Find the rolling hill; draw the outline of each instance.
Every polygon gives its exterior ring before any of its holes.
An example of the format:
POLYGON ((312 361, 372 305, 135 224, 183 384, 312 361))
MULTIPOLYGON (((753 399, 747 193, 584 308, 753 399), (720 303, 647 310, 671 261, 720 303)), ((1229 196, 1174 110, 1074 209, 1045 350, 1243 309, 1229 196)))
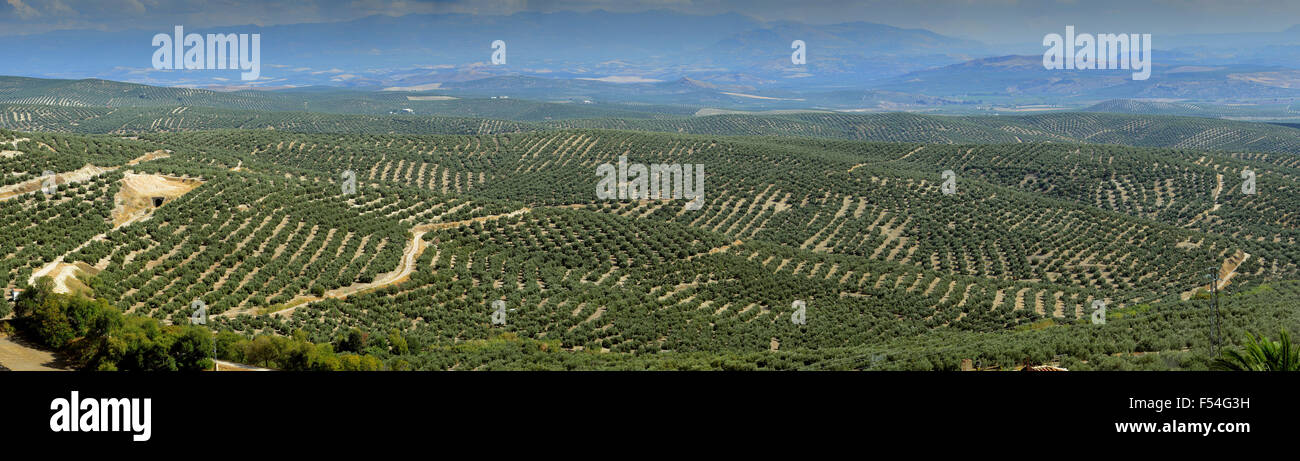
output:
MULTIPOLYGON (((1197 295, 1211 266, 1229 279, 1228 332, 1300 323, 1285 301, 1297 298, 1300 258, 1296 249, 1300 160, 1289 154, 1219 152, 1200 147, 1146 148, 1072 142, 1063 134, 1049 142, 1001 142, 994 121, 911 128, 901 114, 890 114, 897 132, 987 136, 978 142, 870 142, 831 138, 732 136, 573 128, 448 135, 217 130, 142 133, 134 139, 100 135, 0 132, 14 153, 3 158, 14 194, 0 203, 14 219, 5 225, 0 283, 17 288, 41 273, 54 273, 69 290, 91 293, 134 315, 184 323, 195 298, 212 308, 217 328, 241 335, 301 335, 316 343, 341 343, 354 328, 375 339, 398 333, 410 346, 409 353, 374 352, 392 365, 431 369, 775 368, 780 369, 955 369, 963 358, 1004 367, 1057 360, 1078 368, 1205 368, 1205 309, 1197 295), (633 163, 705 165, 704 206, 692 211, 679 200, 601 200, 595 194, 598 166, 625 156, 633 163), (181 181, 192 185, 127 223, 118 220, 127 196, 150 182, 181 181), (60 174, 58 193, 14 189, 41 179, 44 169, 60 174), (1238 173, 1247 168, 1258 174, 1257 194, 1243 194, 1238 173), (1089 324, 1094 302, 1107 303, 1107 324, 1089 324), (955 191, 945 194, 943 170, 955 171, 955 191), (355 194, 341 186, 346 171, 355 172, 355 194), (494 323, 495 301, 503 301, 503 323, 494 323), (807 323, 790 322, 802 305, 807 323)), ((1012 120, 1077 135, 1117 119, 1114 136, 1197 131, 1169 128, 1171 117, 1071 119, 1057 115, 1012 120), (1147 131, 1123 127, 1142 119, 1152 123, 1147 131)), ((759 120, 797 121, 816 114, 759 120)), ((704 117, 682 121, 750 120, 704 117)))
POLYGON ((449 96, 442 92, 414 91, 366 91, 320 87, 293 88, 278 91, 252 90, 225 92, 202 89, 151 86, 94 79, 72 80, 39 79, 19 77, 0 77, 0 104, 85 108, 115 109, 130 108, 176 109, 180 106, 242 111, 380 115, 385 114, 433 115, 539 121, 554 118, 587 118, 604 117, 637 118, 692 114, 696 108, 688 107, 584 101, 579 97, 567 99, 555 96, 550 102, 497 98, 495 91, 468 98, 449 96))
MULTIPOLYGON (((200 301, 226 342, 293 337, 390 369, 957 369, 966 361, 997 369, 1050 361, 1077 369, 1206 369, 1208 274, 1221 277, 1227 337, 1300 324, 1292 305, 1300 296, 1300 193, 1300 130, 1291 126, 1186 116, 1216 112, 1214 105, 1112 99, 1081 111, 1008 116, 833 112, 824 110, 729 113, 684 105, 607 104, 583 99, 582 91, 607 91, 608 82, 504 77, 459 83, 433 91, 362 91, 325 88, 224 92, 82 80, 0 79, 0 208, 9 220, 0 225, 0 287, 29 290, 47 276, 54 291, 98 298, 133 318, 183 326, 200 301), (657 172, 675 165, 701 166, 699 208, 687 207, 685 198, 601 198, 601 169, 628 162, 657 172), (489 96, 503 84, 540 94, 579 92, 549 101, 489 96), (1105 325, 1090 320, 1097 306, 1105 306, 1105 325)), ((748 91, 744 86, 685 79, 624 87, 689 100, 748 91)), ((287 358, 272 362, 282 369, 307 367, 287 358)), ((243 350, 226 349, 222 358, 241 361, 243 350)))
POLYGON ((1300 152, 1300 129, 1283 125, 1183 116, 1073 112, 1012 116, 947 116, 907 113, 855 114, 824 112, 769 114, 726 114, 702 116, 676 116, 664 114, 638 118, 597 117, 621 112, 596 109, 584 112, 584 106, 517 101, 487 100, 479 108, 456 101, 438 101, 460 106, 443 112, 471 114, 467 116, 400 114, 353 115, 310 112, 273 112, 180 106, 102 108, 36 105, 0 104, 0 130, 133 134, 220 129, 263 129, 307 133, 396 134, 488 134, 573 129, 608 129, 727 136, 768 136, 946 144, 971 143, 1083 143, 1285 154, 1300 152), (503 118, 479 117, 483 113, 503 118))

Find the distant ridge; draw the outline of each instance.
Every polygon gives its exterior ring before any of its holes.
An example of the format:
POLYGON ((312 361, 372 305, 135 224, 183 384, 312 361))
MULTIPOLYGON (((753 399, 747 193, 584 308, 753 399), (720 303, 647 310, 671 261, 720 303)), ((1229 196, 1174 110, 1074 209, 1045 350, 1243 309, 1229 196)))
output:
POLYGON ((1125 113, 1130 114, 1155 114, 1178 115, 1205 115, 1213 113, 1203 105, 1191 103, 1185 103, 1150 101, 1126 99, 1114 99, 1101 102, 1084 109, 1084 111, 1091 112, 1125 113))
MULTIPOLYGON (((1293 155, 1300 150, 1300 129, 1282 125, 1182 116, 1070 112, 1015 116, 945 116, 897 112, 872 114, 818 113, 746 114, 661 116, 653 118, 581 117, 547 120, 554 107, 582 109, 582 104, 537 105, 529 101, 513 101, 521 104, 508 112, 519 117, 537 109, 530 121, 514 121, 491 118, 373 114, 359 115, 295 112, 274 112, 191 107, 98 108, 0 104, 0 130, 123 134, 230 129, 265 129, 309 133, 424 134, 487 134, 572 129, 605 129, 729 136, 763 136, 947 144, 1086 143, 1204 150, 1269 152, 1293 155)), ((458 100, 434 102, 462 103, 458 100)))

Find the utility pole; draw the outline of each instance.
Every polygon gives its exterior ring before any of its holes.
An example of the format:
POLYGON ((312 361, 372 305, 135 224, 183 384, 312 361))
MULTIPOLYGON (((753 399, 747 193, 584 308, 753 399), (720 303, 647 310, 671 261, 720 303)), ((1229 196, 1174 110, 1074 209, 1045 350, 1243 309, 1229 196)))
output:
POLYGON ((1219 268, 1215 267, 1210 267, 1211 273, 1207 275, 1211 282, 1211 289, 1213 301, 1212 308, 1212 313, 1213 317, 1212 321, 1211 340, 1212 340, 1211 351, 1212 356, 1216 354, 1220 332, 1219 328, 1218 313, 1219 302, 1218 301, 1218 289, 1221 279, 1219 275, 1219 268))

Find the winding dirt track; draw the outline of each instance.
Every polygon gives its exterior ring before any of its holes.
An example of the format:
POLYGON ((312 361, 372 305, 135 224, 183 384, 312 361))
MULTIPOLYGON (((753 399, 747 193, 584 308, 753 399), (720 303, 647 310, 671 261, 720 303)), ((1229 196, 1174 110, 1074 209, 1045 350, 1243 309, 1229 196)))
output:
MULTIPOLYGON (((422 238, 427 232, 517 216, 528 212, 532 209, 526 207, 509 213, 479 217, 460 221, 419 225, 412 228, 412 239, 404 250, 404 256, 398 268, 391 272, 378 276, 374 281, 367 283, 360 283, 327 291, 324 296, 300 296, 287 303, 290 307, 276 311, 272 315, 288 316, 296 309, 324 299, 344 299, 351 295, 392 285, 405 281, 416 270, 416 261, 427 247, 422 238)), ((217 315, 221 317, 232 317, 249 311, 232 311, 217 315)))
MULTIPOLYGON (((276 311, 272 315, 288 316, 299 307, 326 299, 342 299, 357 293, 371 290, 398 283, 405 280, 414 271, 416 261, 425 248, 422 238, 425 232, 413 232, 413 237, 404 250, 404 256, 397 269, 391 272, 379 275, 376 279, 368 283, 359 283, 327 291, 324 296, 300 296, 287 303, 290 307, 276 311)), ((235 312, 231 311, 220 316, 227 316, 239 315, 235 312)))
POLYGON ((1216 288, 1212 282, 1185 292, 1180 295, 1180 299, 1185 300, 1191 299, 1199 290, 1210 291, 1213 289, 1222 290, 1226 288, 1231 282, 1234 277, 1238 274, 1237 269, 1247 260, 1253 256, 1249 253, 1239 250, 1233 256, 1224 261, 1219 273, 1220 279, 1216 288))

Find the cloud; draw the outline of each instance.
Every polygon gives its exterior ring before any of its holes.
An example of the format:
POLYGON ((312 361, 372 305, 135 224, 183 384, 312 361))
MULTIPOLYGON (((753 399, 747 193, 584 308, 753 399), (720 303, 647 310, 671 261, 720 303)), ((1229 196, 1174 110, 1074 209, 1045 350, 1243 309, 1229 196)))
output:
POLYGON ((56 14, 63 15, 73 15, 77 14, 76 11, 69 7, 64 3, 60 0, 51 0, 49 3, 49 11, 56 14))
POLYGON ((129 75, 138 75, 158 72, 165 73, 173 72, 169 70, 161 70, 150 67, 139 67, 115 66, 111 70, 116 73, 123 73, 129 75))
POLYGON ((814 25, 864 21, 909 28, 924 28, 944 35, 973 38, 992 43, 1038 43, 1044 33, 1057 31, 1067 24, 1093 30, 1139 31, 1160 34, 1280 31, 1293 24, 1300 13, 1300 3, 1293 0, 1239 0, 1232 3, 1210 0, 1065 0, 1043 1, 1003 0, 821 0, 803 3, 786 0, 205 0, 5 0, 0 5, 0 36, 66 30, 96 30, 117 31, 131 29, 167 30, 178 23, 194 28, 226 27, 252 24, 261 26, 349 21, 373 15, 444 14, 505 15, 523 12, 594 11, 631 12, 664 9, 691 14, 740 14, 766 21, 795 21, 814 25))
POLYGON ((122 0, 122 3, 124 3, 127 10, 134 12, 132 13, 142 14, 146 12, 146 7, 138 0, 122 0))
POLYGON ((580 80, 588 80, 605 82, 610 83, 649 83, 662 82, 662 80, 652 79, 636 76, 606 76, 608 77, 592 78, 577 78, 580 80))
POLYGON ((21 0, 7 0, 7 2, 15 11, 19 18, 26 20, 34 19, 41 16, 41 13, 35 9, 27 5, 21 0))

